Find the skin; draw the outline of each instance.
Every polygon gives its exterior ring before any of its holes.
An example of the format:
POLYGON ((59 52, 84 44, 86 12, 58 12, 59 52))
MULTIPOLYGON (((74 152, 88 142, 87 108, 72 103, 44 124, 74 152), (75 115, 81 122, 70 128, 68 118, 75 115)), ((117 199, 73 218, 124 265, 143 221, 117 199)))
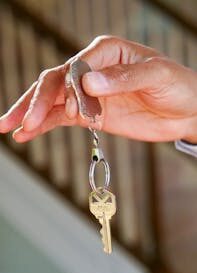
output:
MULTIPOLYGON (((102 115, 99 121, 92 126, 96 129, 102 130, 110 133, 138 140, 159 142, 160 141, 173 141, 179 139, 183 139, 192 143, 197 143, 197 73, 188 68, 176 63, 153 49, 133 42, 110 36, 103 36, 95 39, 90 45, 75 56, 80 58, 88 63, 93 71, 85 74, 82 79, 82 84, 86 93, 92 96, 98 97, 102 107, 102 115)), ((90 126, 89 122, 81 118, 79 114, 76 100, 74 94, 69 94, 65 88, 65 74, 72 59, 65 64, 42 72, 38 79, 10 109, 7 113, 0 118, 0 133, 7 133, 14 130, 13 137, 17 142, 25 142, 30 140, 41 134, 51 130, 57 126, 72 126, 77 125, 85 127, 90 126)))

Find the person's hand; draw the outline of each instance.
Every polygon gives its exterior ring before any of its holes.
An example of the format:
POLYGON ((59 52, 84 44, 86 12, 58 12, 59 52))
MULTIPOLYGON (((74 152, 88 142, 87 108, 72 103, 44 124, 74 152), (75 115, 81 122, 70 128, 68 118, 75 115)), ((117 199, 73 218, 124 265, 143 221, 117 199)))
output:
MULTIPOLYGON (((97 38, 85 49, 76 55, 89 64, 94 72, 87 73, 83 76, 82 83, 86 93, 92 96, 98 97, 103 109, 102 113, 101 124, 94 125, 97 130, 101 125, 101 130, 134 139, 146 141, 169 141, 179 139, 184 139, 188 141, 197 141, 197 74, 193 71, 172 61, 151 48, 115 37, 110 37, 106 36, 97 38)), ((74 95, 67 96, 65 88, 65 74, 71 59, 65 64, 55 68, 44 71, 39 78, 30 88, 11 108, 0 120, 0 132, 6 133, 19 127, 13 134, 14 139, 18 142, 25 142, 58 126, 70 126, 77 125, 85 127, 89 126, 88 122, 80 117, 74 95), (65 104, 65 93, 66 95, 66 107, 65 104)))

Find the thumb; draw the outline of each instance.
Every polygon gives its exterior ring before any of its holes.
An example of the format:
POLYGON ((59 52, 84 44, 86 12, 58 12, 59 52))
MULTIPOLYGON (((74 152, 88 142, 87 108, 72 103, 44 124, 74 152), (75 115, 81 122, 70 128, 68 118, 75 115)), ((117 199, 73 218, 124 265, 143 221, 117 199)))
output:
POLYGON ((86 93, 91 96, 109 96, 124 93, 142 90, 155 88, 159 84, 165 80, 161 72, 165 69, 161 69, 162 65, 158 62, 150 60, 146 62, 126 65, 114 65, 106 68, 99 71, 93 72, 89 72, 84 75, 82 79, 82 84, 84 88, 86 93))

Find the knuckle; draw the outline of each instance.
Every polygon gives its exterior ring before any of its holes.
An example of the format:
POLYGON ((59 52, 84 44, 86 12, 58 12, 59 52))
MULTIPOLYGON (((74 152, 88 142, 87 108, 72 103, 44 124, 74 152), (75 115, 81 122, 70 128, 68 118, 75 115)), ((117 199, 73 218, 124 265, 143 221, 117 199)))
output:
POLYGON ((40 75, 39 76, 39 80, 43 80, 44 79, 49 78, 55 74, 56 74, 56 71, 54 71, 50 69, 45 69, 47 70, 42 71, 40 75))
MULTIPOLYGON (((123 70, 125 71, 121 71, 119 79, 121 80, 119 81, 126 82, 130 81, 131 75, 131 74, 129 70, 123 70)), ((135 76, 133 75, 132 75, 133 77, 135 76)))
POLYGON ((45 69, 47 70, 42 71, 40 74, 38 79, 40 80, 41 79, 45 78, 47 74, 49 69, 45 69))
POLYGON ((125 69, 125 67, 120 66, 122 65, 117 65, 119 66, 116 66, 116 70, 113 74, 113 78, 116 79, 118 79, 119 82, 128 82, 130 80, 131 74, 129 70, 130 69, 125 69))
POLYGON ((158 63, 156 68, 157 68, 161 75, 163 79, 168 79, 172 77, 172 69, 170 65, 168 63, 164 62, 159 62, 161 63, 158 63))
POLYGON ((164 58, 157 56, 159 57, 153 57, 148 59, 148 63, 149 62, 154 66, 155 70, 159 72, 160 76, 160 78, 161 78, 165 80, 171 78, 173 73, 173 68, 172 66, 166 58, 164 58))
POLYGON ((116 39, 117 41, 117 37, 116 37, 112 35, 100 35, 96 37, 93 41, 93 43, 98 44, 96 45, 100 44, 99 45, 104 43, 111 42, 116 39))
POLYGON ((111 81, 122 83, 128 82, 133 78, 135 77, 135 73, 131 73, 131 72, 129 68, 130 67, 126 67, 121 65, 116 65, 116 67, 114 68, 106 68, 104 74, 105 72, 105 76, 111 81))

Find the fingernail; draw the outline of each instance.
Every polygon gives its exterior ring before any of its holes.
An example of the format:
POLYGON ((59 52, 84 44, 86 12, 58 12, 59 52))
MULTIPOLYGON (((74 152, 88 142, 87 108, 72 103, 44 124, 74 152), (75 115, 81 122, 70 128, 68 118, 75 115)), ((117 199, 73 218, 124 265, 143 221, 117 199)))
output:
POLYGON ((12 134, 12 137, 15 139, 16 134, 17 136, 18 130, 19 129, 15 130, 12 134))
POLYGON ((0 117, 0 133, 7 133, 9 130, 9 126, 6 121, 6 114, 0 117))
POLYGON ((66 100, 65 111, 66 109, 66 114, 69 119, 73 119, 76 118, 78 111, 77 101, 76 101, 75 97, 71 96, 72 97, 68 97, 66 100))
POLYGON ((109 83, 107 79, 103 74, 104 73, 98 72, 89 72, 85 74, 83 78, 83 82, 85 90, 89 91, 90 93, 99 91, 99 94, 101 94, 103 90, 109 87, 109 83))
POLYGON ((13 132, 12 136, 15 141, 19 143, 22 142, 23 142, 23 137, 22 139, 21 133, 23 129, 22 125, 21 127, 20 127, 13 132))

